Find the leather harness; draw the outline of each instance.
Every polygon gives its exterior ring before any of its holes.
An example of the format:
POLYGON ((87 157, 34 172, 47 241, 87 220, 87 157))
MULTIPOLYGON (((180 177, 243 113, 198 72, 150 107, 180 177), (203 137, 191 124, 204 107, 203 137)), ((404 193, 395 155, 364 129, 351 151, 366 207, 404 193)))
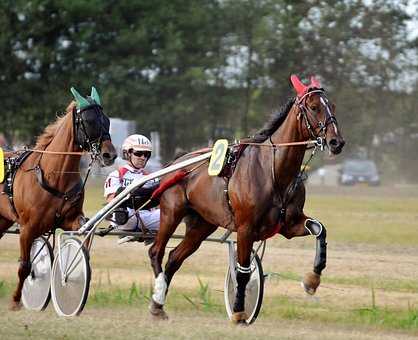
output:
MULTIPOLYGON (((75 202, 79 198, 84 186, 82 181, 80 181, 74 185, 71 189, 65 192, 62 192, 50 186, 44 177, 42 170, 39 165, 30 170, 34 170, 37 181, 41 187, 55 197, 62 199, 63 201, 60 211, 60 213, 56 213, 56 226, 59 225, 62 215, 62 208, 67 201, 75 202)), ((12 157, 5 159, 6 171, 4 190, 8 197, 12 208, 16 216, 18 216, 13 199, 13 187, 14 181, 17 171, 28 157, 32 154, 32 151, 26 151, 16 157, 12 157)))

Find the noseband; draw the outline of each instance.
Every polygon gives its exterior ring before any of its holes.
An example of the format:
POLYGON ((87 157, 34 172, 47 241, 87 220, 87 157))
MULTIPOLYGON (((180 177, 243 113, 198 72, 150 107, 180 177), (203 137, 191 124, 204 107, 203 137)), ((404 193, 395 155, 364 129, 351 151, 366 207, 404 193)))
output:
POLYGON ((333 124, 336 134, 337 132, 337 127, 338 123, 335 117, 332 113, 329 104, 328 100, 323 89, 316 89, 309 91, 296 101, 299 109, 299 116, 302 116, 306 127, 311 137, 316 140, 323 142, 325 139, 326 134, 328 125, 333 124), (314 111, 310 109, 306 103, 306 99, 313 93, 317 93, 320 98, 320 102, 325 108, 325 117, 324 121, 318 120, 314 111), (316 124, 315 128, 312 127, 311 120, 313 120, 316 124), (319 128, 318 132, 315 131, 319 128))
POLYGON ((100 148, 102 141, 106 140, 110 140, 110 135, 107 129, 105 128, 103 120, 104 116, 101 106, 97 104, 93 104, 80 110, 74 107, 73 112, 73 125, 75 140, 75 144, 83 150, 89 151, 95 156, 100 155, 100 148), (88 132, 83 114, 86 111, 94 111, 96 115, 96 122, 100 122, 100 125, 96 123, 96 132, 98 136, 93 138, 88 132), (79 140, 80 135, 84 136, 83 140, 79 140), (81 130, 82 134, 79 134, 81 130))

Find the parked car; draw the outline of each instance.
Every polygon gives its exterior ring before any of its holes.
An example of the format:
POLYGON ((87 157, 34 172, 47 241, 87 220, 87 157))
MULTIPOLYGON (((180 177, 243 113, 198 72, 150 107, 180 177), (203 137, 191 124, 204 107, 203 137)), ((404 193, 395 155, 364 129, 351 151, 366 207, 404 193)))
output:
POLYGON ((380 178, 375 162, 371 160, 361 159, 349 159, 344 162, 340 171, 339 182, 342 185, 353 185, 359 183, 365 183, 372 186, 376 186, 380 184, 380 178))

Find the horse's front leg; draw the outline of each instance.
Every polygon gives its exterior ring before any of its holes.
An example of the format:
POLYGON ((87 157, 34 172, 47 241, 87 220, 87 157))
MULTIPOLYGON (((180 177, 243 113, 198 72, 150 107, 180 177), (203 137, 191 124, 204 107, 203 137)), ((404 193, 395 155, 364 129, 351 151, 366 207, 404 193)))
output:
POLYGON ((245 321, 248 317, 245 312, 245 297, 246 287, 251 275, 251 253, 253 245, 253 237, 248 228, 243 227, 238 229, 237 236, 237 264, 236 269, 237 289, 233 309, 232 322, 239 324, 245 324, 245 321))
POLYGON ((304 289, 308 294, 313 295, 320 284, 320 276, 323 270, 326 266, 327 250, 326 235, 326 231, 325 227, 322 223, 315 219, 302 215, 296 223, 286 226, 280 233, 284 236, 289 239, 294 237, 312 235, 316 237, 316 253, 314 261, 313 271, 306 274, 302 282, 302 285, 304 289))
POLYGON ((32 229, 28 226, 21 226, 19 239, 20 243, 20 253, 18 275, 18 279, 19 279, 17 287, 13 294, 12 300, 10 304, 9 309, 15 311, 21 309, 21 297, 23 285, 25 280, 31 272, 30 251, 34 238, 28 230, 32 229))
POLYGON ((62 229, 66 231, 76 231, 88 221, 88 218, 85 217, 83 212, 79 210, 76 212, 74 212, 65 216, 61 225, 62 229))
MULTIPOLYGON (((66 231, 76 231, 80 229, 86 222, 87 224, 88 219, 81 210, 78 209, 75 213, 70 214, 66 215, 61 226, 62 229, 66 231)), ((94 233, 91 233, 89 237, 84 241, 84 246, 86 250, 90 250, 90 249, 94 235, 94 233)))

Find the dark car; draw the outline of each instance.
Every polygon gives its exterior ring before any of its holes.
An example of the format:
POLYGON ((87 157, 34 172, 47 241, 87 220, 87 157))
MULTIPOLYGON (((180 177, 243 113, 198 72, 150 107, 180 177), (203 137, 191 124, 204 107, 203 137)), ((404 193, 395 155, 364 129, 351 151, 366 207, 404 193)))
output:
POLYGON ((345 160, 340 171, 339 181, 341 185, 353 185, 357 183, 365 183, 372 186, 376 186, 380 184, 380 177, 376 165, 372 160, 355 159, 345 160))

